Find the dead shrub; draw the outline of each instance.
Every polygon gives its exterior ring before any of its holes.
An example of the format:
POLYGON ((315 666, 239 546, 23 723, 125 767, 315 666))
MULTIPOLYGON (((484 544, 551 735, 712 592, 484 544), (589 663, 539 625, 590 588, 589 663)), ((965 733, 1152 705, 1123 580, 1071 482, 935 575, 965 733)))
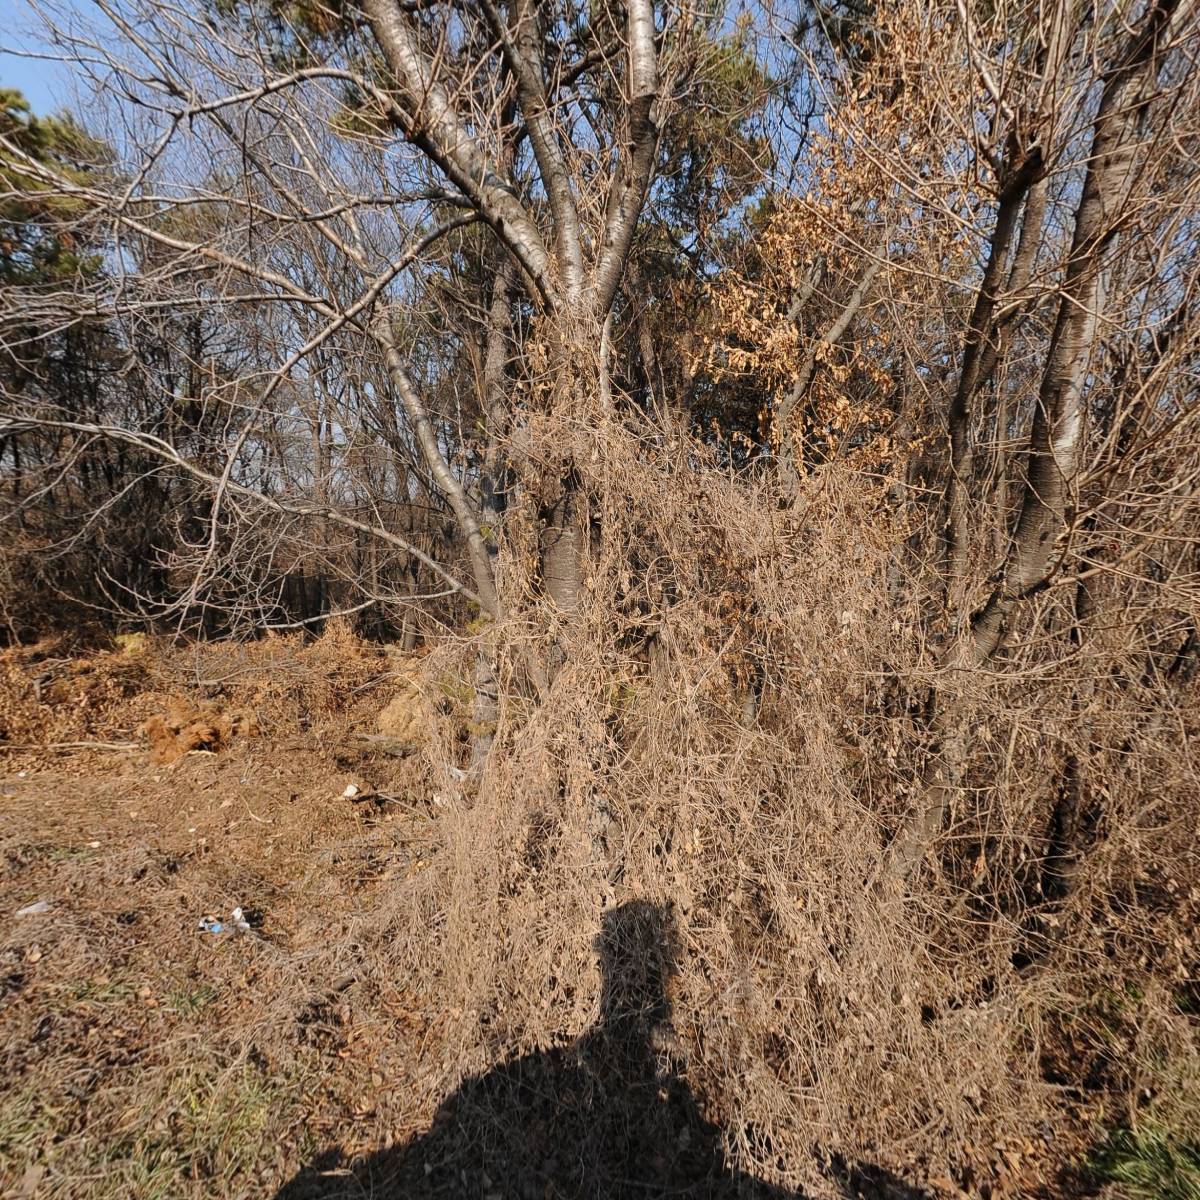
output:
MULTIPOLYGON (((1046 855, 1034 832, 1048 827, 1071 749, 1083 750, 1071 683, 999 674, 956 682, 963 723, 977 730, 967 805, 953 814, 924 871, 905 886, 886 871, 888 839, 917 802, 928 747, 919 704, 932 678, 931 656, 911 635, 918 602, 895 588, 895 548, 904 539, 872 485, 834 467, 806 480, 791 510, 722 472, 597 422, 596 448, 575 446, 574 462, 602 462, 621 494, 593 481, 601 538, 591 562, 588 598, 569 619, 538 596, 536 530, 516 530, 500 571, 530 578, 525 603, 472 638, 441 643, 420 663, 420 690, 470 700, 481 654, 493 665, 499 698, 489 754, 473 774, 470 747, 455 720, 430 726, 428 751, 440 852, 394 888, 356 933, 379 978, 419 979, 424 1021, 441 1032, 418 1085, 428 1112, 464 1077, 518 1054, 576 1039, 597 1022, 602 1002, 593 942, 607 911, 632 898, 674 910, 681 943, 671 1018, 687 1080, 725 1131, 731 1160, 756 1175, 816 1196, 840 1194, 830 1162, 879 1164, 936 1189, 987 1180, 995 1195, 1023 1193, 1054 1174, 1063 1149, 1044 1140, 1044 1122, 1079 1129, 1080 1109, 1047 1083, 1056 1046, 1086 1024, 1100 1072, 1087 1086, 1108 1097, 1135 1094, 1120 1048, 1134 1026, 1150 1029, 1165 1000, 1145 983, 1195 963, 1179 900, 1196 882, 1181 823, 1148 819, 1136 774, 1096 729, 1128 722, 1140 703, 1116 686, 1096 695, 1087 764, 1105 777, 1113 827, 1098 831, 1084 887, 1064 906, 1039 897, 1032 881, 1046 855), (564 665, 539 700, 528 662, 554 642, 564 665), (1098 1022, 1089 998, 1114 989, 1130 997, 1120 1024, 1098 1022), (1145 881, 1167 861, 1173 888, 1152 905, 1145 881)), ((1177 740, 1193 720, 1139 725, 1137 755, 1155 768, 1165 812, 1196 782, 1177 740)), ((394 715, 409 720, 408 700, 397 699, 394 715)))
MULTIPOLYGON (((1012 977, 1008 936, 968 937, 953 890, 934 878, 916 906, 881 885, 885 818, 913 774, 911 749, 883 766, 874 743, 885 673, 920 673, 920 651, 878 615, 889 610, 890 518, 869 487, 835 471, 813 480, 793 516, 716 469, 706 474, 611 427, 574 460, 604 462, 614 478, 642 481, 611 498, 597 486, 605 540, 593 565, 589 601, 569 622, 536 595, 504 624, 432 650, 420 669, 431 693, 457 679, 468 691, 481 651, 496 664, 499 700, 491 749, 480 775, 457 782, 471 761, 451 722, 433 731, 434 786, 443 798, 438 827, 443 849, 419 875, 401 883, 370 924, 380 976, 421 979, 426 1018, 447 1023, 439 1064, 422 1083, 430 1107, 462 1078, 508 1056, 577 1038, 596 1022, 602 1000, 593 944, 605 912, 630 898, 672 907, 682 935, 671 1022, 683 1048, 687 1079, 727 1134, 732 1159, 755 1174, 820 1194, 832 1186, 810 1149, 816 1143, 853 1161, 890 1161, 926 1178, 988 1168, 998 1138, 1032 1132, 1046 1110, 1026 1034, 1040 991, 1012 977), (527 646, 559 642, 564 663, 542 703, 532 699, 527 646), (706 586, 685 590, 678 581, 702 577, 706 586), (801 514, 819 507, 824 516, 812 525, 801 514)), ((533 531, 510 547, 502 571, 536 571, 533 531)))
POLYGON ((173 763, 191 751, 217 752, 226 747, 234 736, 254 736, 258 731, 257 721, 253 713, 237 710, 227 710, 212 702, 197 705, 186 700, 176 700, 165 713, 152 715, 138 728, 138 734, 149 741, 154 761, 166 764, 173 763))
POLYGON ((140 650, 134 654, 123 646, 114 651, 92 650, 82 654, 70 638, 55 636, 28 645, 11 647, 0 653, 0 743, 35 746, 60 741, 111 735, 122 729, 131 703, 153 686, 153 662, 140 650))
MULTIPOLYGON (((895 547, 905 539, 871 484, 833 467, 804 481, 792 508, 701 459, 602 425, 596 448, 576 447, 576 461, 602 462, 623 485, 619 496, 589 481, 602 517, 586 600, 570 618, 539 597, 535 530, 516 528, 500 568, 528 585, 504 620, 442 642, 418 661, 363 642, 335 622, 316 640, 294 635, 91 658, 78 668, 54 664, 50 686, 101 696, 143 674, 148 689, 102 711, 126 714, 154 700, 144 731, 162 762, 246 733, 236 714, 254 712, 281 738, 302 729, 332 748, 362 725, 398 739, 419 738, 422 754, 371 780, 420 812, 428 840, 411 870, 393 873, 342 937, 329 937, 320 913, 301 963, 305 976, 340 974, 351 955, 367 981, 406 979, 405 1020, 420 1032, 421 1068, 406 1095, 406 1118, 431 1113, 463 1078, 530 1051, 572 1043, 596 1026, 605 1005, 594 943, 607 913, 632 900, 672 910, 679 935, 671 997, 672 1058, 725 1136, 731 1163, 812 1196, 842 1195, 830 1163, 876 1163, 938 1192, 986 1183, 994 1195, 1026 1195, 1056 1174, 1067 1144, 1082 1150, 1094 1124, 1153 1095, 1155 1120, 1177 1129, 1193 1110, 1170 1094, 1179 1063, 1193 1062, 1199 880, 1193 846, 1195 683, 1171 690, 1120 682, 1144 677, 1145 648, 1112 618, 1152 620, 1156 596, 1097 593, 1099 636, 1065 668, 1042 640, 1012 669, 949 682, 963 725, 974 731, 962 796, 921 872, 902 885, 885 871, 889 839, 917 802, 929 746, 920 703, 933 678, 932 655, 912 634, 922 591, 895 588, 895 547), (1063 899, 1050 895, 1049 846, 1055 808, 1072 779, 1102 799, 1075 886, 1063 899), (474 762, 470 723, 481 659, 491 666, 497 700, 486 758, 474 762), (529 668, 554 645, 563 664, 543 697, 529 668), (1086 722, 1081 720, 1079 678, 1090 680, 1086 722), (191 686, 211 698, 165 704, 191 686)), ((47 721, 30 676, 55 656, 0 659, 14 729, 47 721)), ((1062 620, 1049 593, 1027 617, 1034 630, 1062 620)))
POLYGON ((431 707, 424 699, 417 684, 408 681, 378 714, 377 725, 379 733, 398 741, 419 745, 427 741, 432 717, 431 707))

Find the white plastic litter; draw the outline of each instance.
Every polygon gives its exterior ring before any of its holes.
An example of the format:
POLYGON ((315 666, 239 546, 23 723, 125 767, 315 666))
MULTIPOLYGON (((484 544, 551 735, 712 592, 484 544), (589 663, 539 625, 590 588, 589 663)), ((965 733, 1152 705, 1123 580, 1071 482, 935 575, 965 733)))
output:
POLYGON ((229 921, 223 921, 210 915, 203 916, 198 922, 198 929, 216 936, 227 932, 250 933, 252 928, 240 905, 232 910, 229 921))

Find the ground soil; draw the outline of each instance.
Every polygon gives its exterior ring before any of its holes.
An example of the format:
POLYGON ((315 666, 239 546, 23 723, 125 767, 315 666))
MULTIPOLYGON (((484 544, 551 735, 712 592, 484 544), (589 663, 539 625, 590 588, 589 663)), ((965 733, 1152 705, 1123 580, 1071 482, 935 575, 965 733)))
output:
MULTIPOLYGON (((379 791, 406 770, 403 761, 360 754, 352 739, 387 702, 388 662, 371 661, 358 674, 386 677, 356 696, 358 711, 303 713, 304 704, 265 704, 267 730, 234 737, 217 752, 192 750, 165 764, 150 739, 136 734, 149 710, 167 711, 164 683, 178 696, 178 680, 154 679, 96 719, 74 721, 76 739, 122 747, 0 745, 0 1045, 6 1066, 0 1097, 0 1195, 22 1197, 270 1196, 301 1164, 334 1144, 350 1156, 416 1130, 429 1114, 407 1107, 405 1088, 383 1088, 382 1063, 391 1079, 405 1076, 419 1051, 420 1026, 406 1013, 403 982, 373 979, 365 989, 354 951, 354 929, 392 880, 422 868, 432 850, 430 802, 410 780, 396 793, 379 791), (205 916, 225 921, 240 905, 252 930, 209 933, 198 926, 205 916)), ((70 723, 48 712, 55 736, 72 732, 70 723)), ((19 675, 32 687, 41 672, 26 661, 19 675)))

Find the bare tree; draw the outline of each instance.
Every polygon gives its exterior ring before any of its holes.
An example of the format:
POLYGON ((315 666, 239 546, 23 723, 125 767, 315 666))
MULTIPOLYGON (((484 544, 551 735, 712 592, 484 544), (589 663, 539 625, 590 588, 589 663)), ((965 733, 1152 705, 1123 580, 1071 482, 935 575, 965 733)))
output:
MULTIPOLYGON (((220 24, 156 4, 100 6, 109 27, 83 33, 49 23, 64 53, 137 101, 138 123, 111 129, 121 168, 80 181, 5 144, 36 187, 77 199, 93 236, 122 268, 85 299, 93 315, 131 324, 168 305, 219 304, 232 315, 239 307, 271 333, 257 377, 210 389, 196 401, 228 406, 223 464, 210 470, 147 428, 117 429, 15 404, 14 420, 124 439, 214 487, 209 543, 196 579, 213 565, 219 525, 234 496, 274 510, 314 515, 410 553, 446 585, 497 617, 504 608, 483 531, 480 479, 452 462, 455 451, 406 359, 401 326, 437 246, 476 220, 495 238, 492 326, 501 328, 516 279, 544 323, 552 413, 585 403, 605 322, 616 297, 655 162, 666 97, 660 97, 660 45, 674 17, 659 29, 649 0, 604 14, 580 37, 572 12, 488 3, 469 17, 379 0, 348 14, 331 38, 298 26, 270 35, 254 14, 220 24), (319 364, 335 356, 344 380, 347 358, 364 356, 384 368, 362 378, 361 397, 390 388, 437 502, 447 504, 465 548, 470 584, 379 519, 379 496, 360 517, 333 502, 329 438, 350 446, 360 418, 350 410, 319 412, 312 397, 330 378, 319 364), (246 461, 268 436, 278 441, 285 423, 309 425, 314 441, 313 485, 303 500, 257 490, 240 478, 246 461), (279 68, 271 37, 293 46, 292 67, 279 68)), ((569 610, 580 596, 584 540, 572 456, 525 442, 524 461, 559 459, 529 502, 547 506, 544 575, 548 594, 569 610)), ((485 420, 499 416, 496 350, 478 405, 485 420)), ((490 434, 493 473, 502 441, 516 432, 509 415, 506 429, 490 434)), ((46 316, 70 321, 77 295, 46 316)), ((378 435, 394 443, 400 431, 389 415, 378 435)))
MULTIPOLYGON (((1138 193, 1138 183, 1155 173, 1149 159, 1178 111, 1178 50, 1195 36, 1195 7, 1171 2, 1149 5, 1130 28, 1116 27, 1093 53, 1103 55, 1102 89, 1095 108, 1085 170, 1074 208, 1071 242, 1056 290, 1057 314, 1044 354, 1041 380, 1034 406, 1019 514, 987 601, 952 634, 942 660, 950 672, 982 667, 1000 648, 1006 622, 1017 604, 1046 587, 1065 556, 1064 541, 1071 533, 1070 493, 1081 472, 1087 408, 1087 382, 1102 321, 1116 319, 1124 295, 1114 294, 1112 264, 1121 231, 1130 227, 1146 237, 1154 227, 1147 206, 1162 204, 1162 198, 1138 193)), ((1028 277, 1044 208, 1038 177, 1057 166, 1053 125, 1070 128, 1066 113, 1051 111, 1048 97, 1073 94, 1062 74, 1067 48, 1076 35, 1078 10, 1066 4, 1052 13, 1036 58, 1054 83, 1039 82, 1029 100, 1006 99, 983 66, 984 81, 995 99, 997 126, 1008 122, 1008 145, 999 170, 999 201, 987 264, 967 333, 961 368, 950 409, 951 457, 949 491, 948 585, 952 614, 961 601, 969 520, 966 496, 974 466, 970 443, 971 403, 999 358, 993 318, 1002 274, 1015 235, 1018 208, 1030 226, 1022 231, 1009 271, 1017 304, 1028 277)), ((938 699, 934 699, 933 735, 938 743, 928 777, 929 799, 895 839, 894 864, 902 874, 913 868, 940 827, 961 774, 966 731, 953 725, 938 699)), ((967 43, 975 54, 967 11, 961 7, 967 43)))

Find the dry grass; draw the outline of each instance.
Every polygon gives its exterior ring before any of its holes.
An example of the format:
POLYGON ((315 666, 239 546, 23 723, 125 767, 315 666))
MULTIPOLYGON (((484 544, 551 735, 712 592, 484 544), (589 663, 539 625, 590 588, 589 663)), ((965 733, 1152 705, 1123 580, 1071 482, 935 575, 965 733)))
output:
POLYGON ((48 656, 22 651, 5 654, 4 711, 21 715, 22 750, 8 752, 0 846, 0 894, 7 925, 0 947, 0 1037, 7 1068, 0 1109, 0 1191, 7 1195, 97 1198, 260 1195, 332 1138, 357 1125, 365 1149, 374 1136, 361 1111, 374 1063, 358 1056, 354 990, 339 978, 355 965, 346 943, 378 889, 430 853, 425 805, 387 811, 342 800, 348 769, 392 793, 419 796, 408 763, 349 751, 348 729, 373 726, 389 695, 395 663, 336 629, 327 640, 179 650, 151 641, 139 648, 140 692, 117 686, 131 671, 125 651, 91 652, 82 671, 54 656, 55 676, 36 689, 48 656), (125 738, 172 697, 185 697, 171 719, 185 735, 200 713, 223 729, 237 710, 269 728, 269 735, 211 742, 210 753, 158 753, 157 721, 134 752, 37 750, 68 740, 125 738), (253 916, 254 934, 213 937, 196 928, 201 915, 225 916, 239 903, 253 916), (107 702, 88 705, 82 728, 63 719, 60 699, 80 682, 107 702), (41 898, 51 902, 46 914, 15 919, 15 910, 41 898))
MULTIPOLYGON (((9 740, 125 736, 176 697, 198 712, 245 713, 262 731, 156 767, 142 754, 81 756, 87 775, 76 800, 62 801, 44 755, 9 756, 33 772, 7 800, 5 901, 13 909, 45 893, 62 907, 12 926, 2 954, 14 986, 0 1018, 12 1067, 0 1119, 0 1162, 9 1181, 42 1168, 37 1196, 265 1195, 317 1157, 348 1196, 387 1163, 361 1156, 419 1133, 458 1084, 513 1059, 562 1073, 566 1045, 591 1055, 606 1003, 594 941, 608 914, 633 901, 673 913, 678 943, 671 989, 670 1070, 717 1135, 725 1168, 790 1193, 830 1196, 892 1176, 943 1195, 1015 1196, 1075 1187, 1091 1142, 1130 1118, 1196 1045, 1185 1000, 1196 962, 1197 877, 1187 818, 1195 706, 1155 720, 1142 696, 1097 688, 1086 745, 1080 746, 1076 690, 1036 664, 962 685, 956 703, 978 731, 967 790, 921 875, 904 887, 884 870, 888 836, 913 803, 926 752, 918 705, 932 668, 892 587, 896 531, 871 489, 829 470, 785 512, 749 485, 605 425, 573 453, 639 485, 616 496, 592 480, 603 531, 584 605, 569 621, 538 600, 533 529, 510 545, 500 571, 529 597, 504 620, 403 663, 334 626, 325 637, 90 654, 85 672, 61 663, 35 696, 36 655, 5 656, 9 740), (1030 886, 1045 849, 1028 831, 1044 827, 1071 748, 1105 781, 1106 817, 1089 850, 1085 880, 1065 904, 1051 904, 1030 886), (500 697, 489 757, 473 766, 474 676, 481 652, 495 665, 500 697), (238 902, 265 911, 261 935, 212 943, 193 924, 238 902), (372 753, 353 737, 398 719, 418 753, 405 760, 372 753), (528 663, 554 641, 566 663, 540 700, 528 663), (395 801, 354 806, 338 798, 349 779, 395 801), (62 719, 47 690, 91 699, 62 719)), ((303 1175, 285 1195, 343 1195, 303 1175)))

